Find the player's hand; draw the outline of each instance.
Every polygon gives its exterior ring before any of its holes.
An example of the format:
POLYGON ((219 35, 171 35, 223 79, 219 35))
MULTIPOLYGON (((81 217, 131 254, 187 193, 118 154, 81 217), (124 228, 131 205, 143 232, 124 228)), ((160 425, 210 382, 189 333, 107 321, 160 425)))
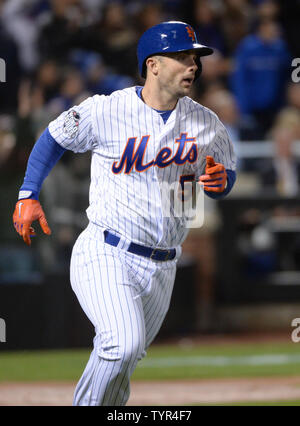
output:
POLYGON ((205 174, 200 176, 199 182, 203 187, 205 191, 219 193, 223 192, 226 186, 227 179, 227 175, 225 167, 220 163, 215 163, 213 156, 206 156, 206 163, 205 174))
POLYGON ((51 231, 49 227, 43 210, 38 200, 28 199, 22 199, 17 202, 13 215, 13 220, 14 226, 19 235, 23 237, 24 242, 28 245, 31 245, 31 241, 30 237, 36 235, 35 231, 31 225, 33 221, 38 220, 42 229, 45 234, 50 235, 51 231))

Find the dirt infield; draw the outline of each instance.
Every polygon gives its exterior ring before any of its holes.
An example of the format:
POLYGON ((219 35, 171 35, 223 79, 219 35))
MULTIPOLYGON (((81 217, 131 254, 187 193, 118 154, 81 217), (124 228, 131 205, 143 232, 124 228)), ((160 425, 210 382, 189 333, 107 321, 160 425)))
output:
MULTIPOLYGON (((161 405, 170 406, 210 403, 215 404, 243 401, 258 401, 300 399, 300 376, 295 377, 267 378, 225 379, 198 380, 159 382, 132 382, 131 396, 128 402, 127 406, 157 406, 161 405)), ((0 383, 0 406, 71 406, 75 383, 0 383)))

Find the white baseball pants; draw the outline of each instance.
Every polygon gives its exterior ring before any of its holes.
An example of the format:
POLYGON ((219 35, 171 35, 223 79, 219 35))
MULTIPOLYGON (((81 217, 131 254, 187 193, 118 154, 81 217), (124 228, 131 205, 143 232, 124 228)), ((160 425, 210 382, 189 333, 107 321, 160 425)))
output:
MULTIPOLYGON (((146 353, 146 349, 158 333, 169 307, 175 277, 177 260, 180 255, 180 247, 175 259, 163 262, 157 261, 127 252, 125 249, 109 245, 104 242, 103 229, 90 223, 77 239, 72 252, 70 273, 72 287, 84 312, 95 327, 95 335, 93 343, 93 351, 75 390, 73 405, 98 406, 104 405, 117 406, 125 405, 130 395, 130 378, 138 362, 146 353)), ((126 246, 126 242, 122 240, 121 245, 126 246)))

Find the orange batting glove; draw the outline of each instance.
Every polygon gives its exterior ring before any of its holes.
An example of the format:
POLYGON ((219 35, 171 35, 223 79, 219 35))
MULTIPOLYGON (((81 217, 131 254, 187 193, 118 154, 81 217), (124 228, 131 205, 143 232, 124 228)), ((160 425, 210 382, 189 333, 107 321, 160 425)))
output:
POLYGON ((213 156, 206 156, 206 163, 205 174, 200 176, 199 182, 203 187, 205 191, 219 193, 223 192, 226 186, 227 180, 227 175, 225 167, 220 163, 215 163, 213 156))
POLYGON ((31 227, 32 221, 38 220, 42 229, 45 234, 50 235, 51 231, 49 227, 43 210, 38 200, 30 199, 22 199, 17 202, 13 216, 13 220, 14 226, 17 232, 22 236, 25 243, 30 246, 31 245, 31 241, 30 237, 36 235, 35 230, 31 227))

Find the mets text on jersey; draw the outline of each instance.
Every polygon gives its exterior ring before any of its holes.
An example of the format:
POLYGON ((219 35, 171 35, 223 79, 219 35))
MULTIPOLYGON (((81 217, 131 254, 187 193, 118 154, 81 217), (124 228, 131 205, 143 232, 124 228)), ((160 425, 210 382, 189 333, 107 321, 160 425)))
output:
MULTIPOLYGON (((175 139, 178 148, 173 156, 172 148, 164 147, 156 154, 156 158, 145 164, 143 161, 150 137, 150 135, 142 136, 138 146, 136 148, 137 137, 129 137, 119 162, 114 162, 112 166, 112 172, 117 175, 123 172, 128 175, 134 170, 140 173, 145 171, 151 167, 156 166, 160 168, 164 168, 170 166, 171 164, 182 165, 187 162, 191 164, 196 162, 198 157, 198 151, 195 137, 188 137, 188 132, 182 132, 179 138, 175 139), (187 143, 191 144, 186 154, 182 156, 187 143)), ((185 218, 187 228, 198 228, 203 225, 204 217, 204 194, 200 187, 195 185, 195 175, 181 175, 179 181, 171 182, 160 182, 161 195, 163 212, 163 217, 170 217, 172 216, 185 218)))
POLYGON ((187 138, 187 133, 181 133, 180 138, 175 139, 175 143, 178 143, 177 151, 173 157, 172 154, 172 149, 168 147, 162 148, 158 153, 155 159, 146 164, 143 164, 143 159, 150 136, 148 135, 141 138, 139 145, 135 151, 136 137, 130 137, 128 140, 119 163, 114 162, 112 168, 113 173, 118 174, 122 172, 125 166, 124 173, 129 174, 135 166, 136 172, 143 172, 152 166, 156 166, 162 168, 166 167, 174 163, 178 165, 182 165, 187 162, 192 163, 196 162, 198 154, 197 152, 196 137, 187 138), (193 142, 186 155, 182 158, 183 151, 187 142, 193 142))

